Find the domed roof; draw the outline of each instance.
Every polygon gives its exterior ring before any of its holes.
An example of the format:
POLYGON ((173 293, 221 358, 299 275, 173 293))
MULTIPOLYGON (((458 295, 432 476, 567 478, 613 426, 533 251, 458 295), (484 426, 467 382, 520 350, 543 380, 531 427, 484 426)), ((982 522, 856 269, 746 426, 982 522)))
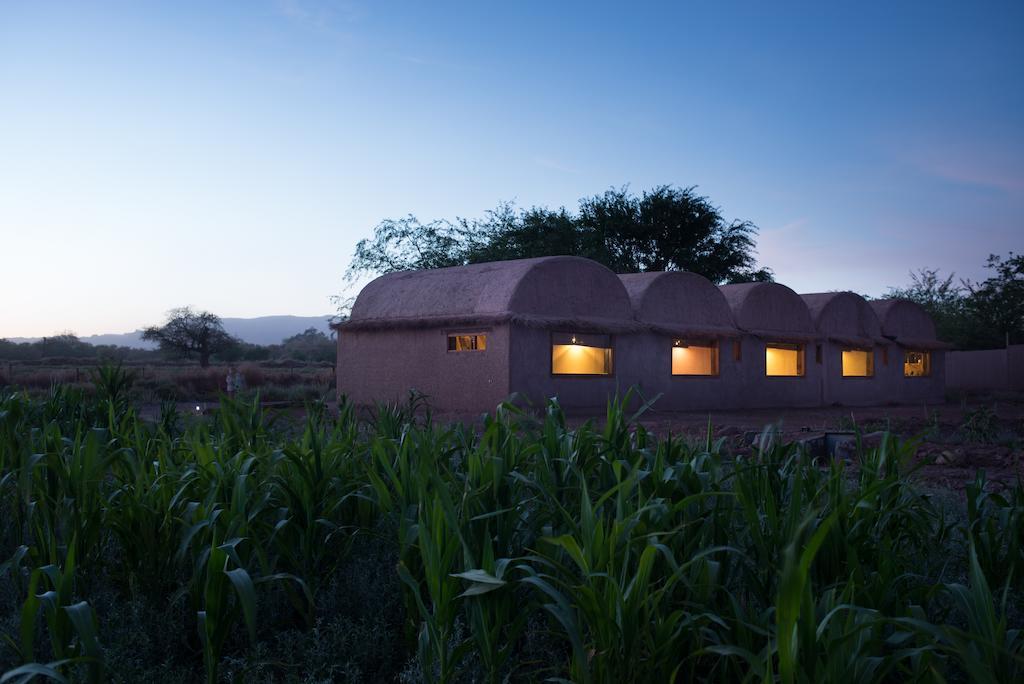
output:
POLYGON ((719 287, 729 304, 736 324, 739 329, 762 337, 770 337, 782 340, 814 340, 817 335, 806 304, 793 290, 781 284, 772 282, 749 283, 726 285, 719 287))
POLYGON ((592 260, 569 255, 473 264, 439 269, 395 272, 378 277, 365 286, 355 301, 349 321, 341 325, 342 329, 358 329, 482 324, 513 321, 544 326, 568 325, 603 329, 630 329, 635 327, 629 297, 620 280, 612 271, 592 260))
POLYGON ((882 336, 881 325, 877 316, 867 300, 854 292, 830 292, 800 295, 807 307, 818 332, 832 341, 844 344, 869 347, 885 340, 882 336))
POLYGON ((625 274, 619 276, 629 294, 635 318, 651 329, 673 335, 723 337, 737 336, 739 332, 735 326, 730 308, 724 296, 714 284, 699 274, 679 271, 625 274))
POLYGON ((886 337, 905 347, 923 349, 940 349, 950 346, 938 340, 934 323, 927 311, 917 303, 904 299, 873 300, 870 304, 880 320, 882 333, 886 337))

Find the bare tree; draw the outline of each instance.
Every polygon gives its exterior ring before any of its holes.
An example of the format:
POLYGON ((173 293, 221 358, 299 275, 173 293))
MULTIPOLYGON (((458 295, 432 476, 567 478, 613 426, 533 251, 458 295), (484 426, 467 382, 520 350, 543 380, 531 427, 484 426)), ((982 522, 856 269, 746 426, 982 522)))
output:
POLYGON ((208 367, 211 355, 228 350, 239 344, 239 340, 228 334, 224 329, 221 319, 214 314, 204 311, 194 311, 189 307, 180 307, 168 312, 166 322, 161 326, 152 326, 145 329, 142 336, 144 340, 157 342, 162 350, 176 352, 188 357, 198 356, 201 367, 208 367))

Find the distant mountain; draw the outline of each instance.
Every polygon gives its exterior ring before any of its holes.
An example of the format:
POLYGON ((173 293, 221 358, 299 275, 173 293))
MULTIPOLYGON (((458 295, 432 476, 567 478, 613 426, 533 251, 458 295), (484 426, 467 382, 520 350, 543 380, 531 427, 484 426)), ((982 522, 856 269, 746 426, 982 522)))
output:
MULTIPOLYGON (((225 329, 230 334, 252 344, 267 345, 280 343, 283 339, 302 332, 311 327, 330 335, 331 331, 328 324, 329 315, 314 317, 307 317, 287 315, 247 318, 221 318, 225 329)), ((141 340, 142 330, 137 330, 133 332, 101 334, 81 337, 81 341, 95 345, 112 345, 146 349, 156 349, 156 344, 141 340)), ((40 338, 7 338, 13 342, 35 342, 40 338)))

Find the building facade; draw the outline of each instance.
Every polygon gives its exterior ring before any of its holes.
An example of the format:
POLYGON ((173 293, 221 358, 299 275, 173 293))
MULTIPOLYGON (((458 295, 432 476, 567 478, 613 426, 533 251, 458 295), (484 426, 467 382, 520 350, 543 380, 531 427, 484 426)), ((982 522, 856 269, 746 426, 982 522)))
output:
POLYGON ((941 401, 944 393, 943 348, 926 313, 914 304, 898 300, 869 303, 853 293, 798 294, 778 283, 754 283, 717 287, 699 275, 682 271, 617 275, 598 263, 578 257, 560 256, 386 274, 369 283, 357 297, 349 320, 338 326, 337 390, 358 405, 403 402, 411 389, 425 394, 436 409, 457 412, 489 411, 508 398, 538 407, 554 396, 569 410, 593 411, 603 408, 610 396, 634 386, 661 411, 941 401))

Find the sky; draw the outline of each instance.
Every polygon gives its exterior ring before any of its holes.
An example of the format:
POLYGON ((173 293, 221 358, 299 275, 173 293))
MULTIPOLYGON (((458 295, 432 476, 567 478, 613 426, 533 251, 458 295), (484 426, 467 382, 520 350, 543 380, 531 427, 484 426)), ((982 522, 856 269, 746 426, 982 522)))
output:
POLYGON ((0 337, 121 332, 160 322, 168 309, 188 304, 226 316, 329 313, 356 243, 383 219, 476 217, 503 201, 556 208, 625 184, 637 192, 662 184, 696 187, 730 219, 751 220, 759 229, 758 260, 797 292, 849 289, 874 296, 909 282, 908 271, 928 266, 977 280, 990 253, 1024 252, 1024 2, 737 3, 729 2, 431 2, 252 0, 241 2, 63 2, 0 0, 0 337))

